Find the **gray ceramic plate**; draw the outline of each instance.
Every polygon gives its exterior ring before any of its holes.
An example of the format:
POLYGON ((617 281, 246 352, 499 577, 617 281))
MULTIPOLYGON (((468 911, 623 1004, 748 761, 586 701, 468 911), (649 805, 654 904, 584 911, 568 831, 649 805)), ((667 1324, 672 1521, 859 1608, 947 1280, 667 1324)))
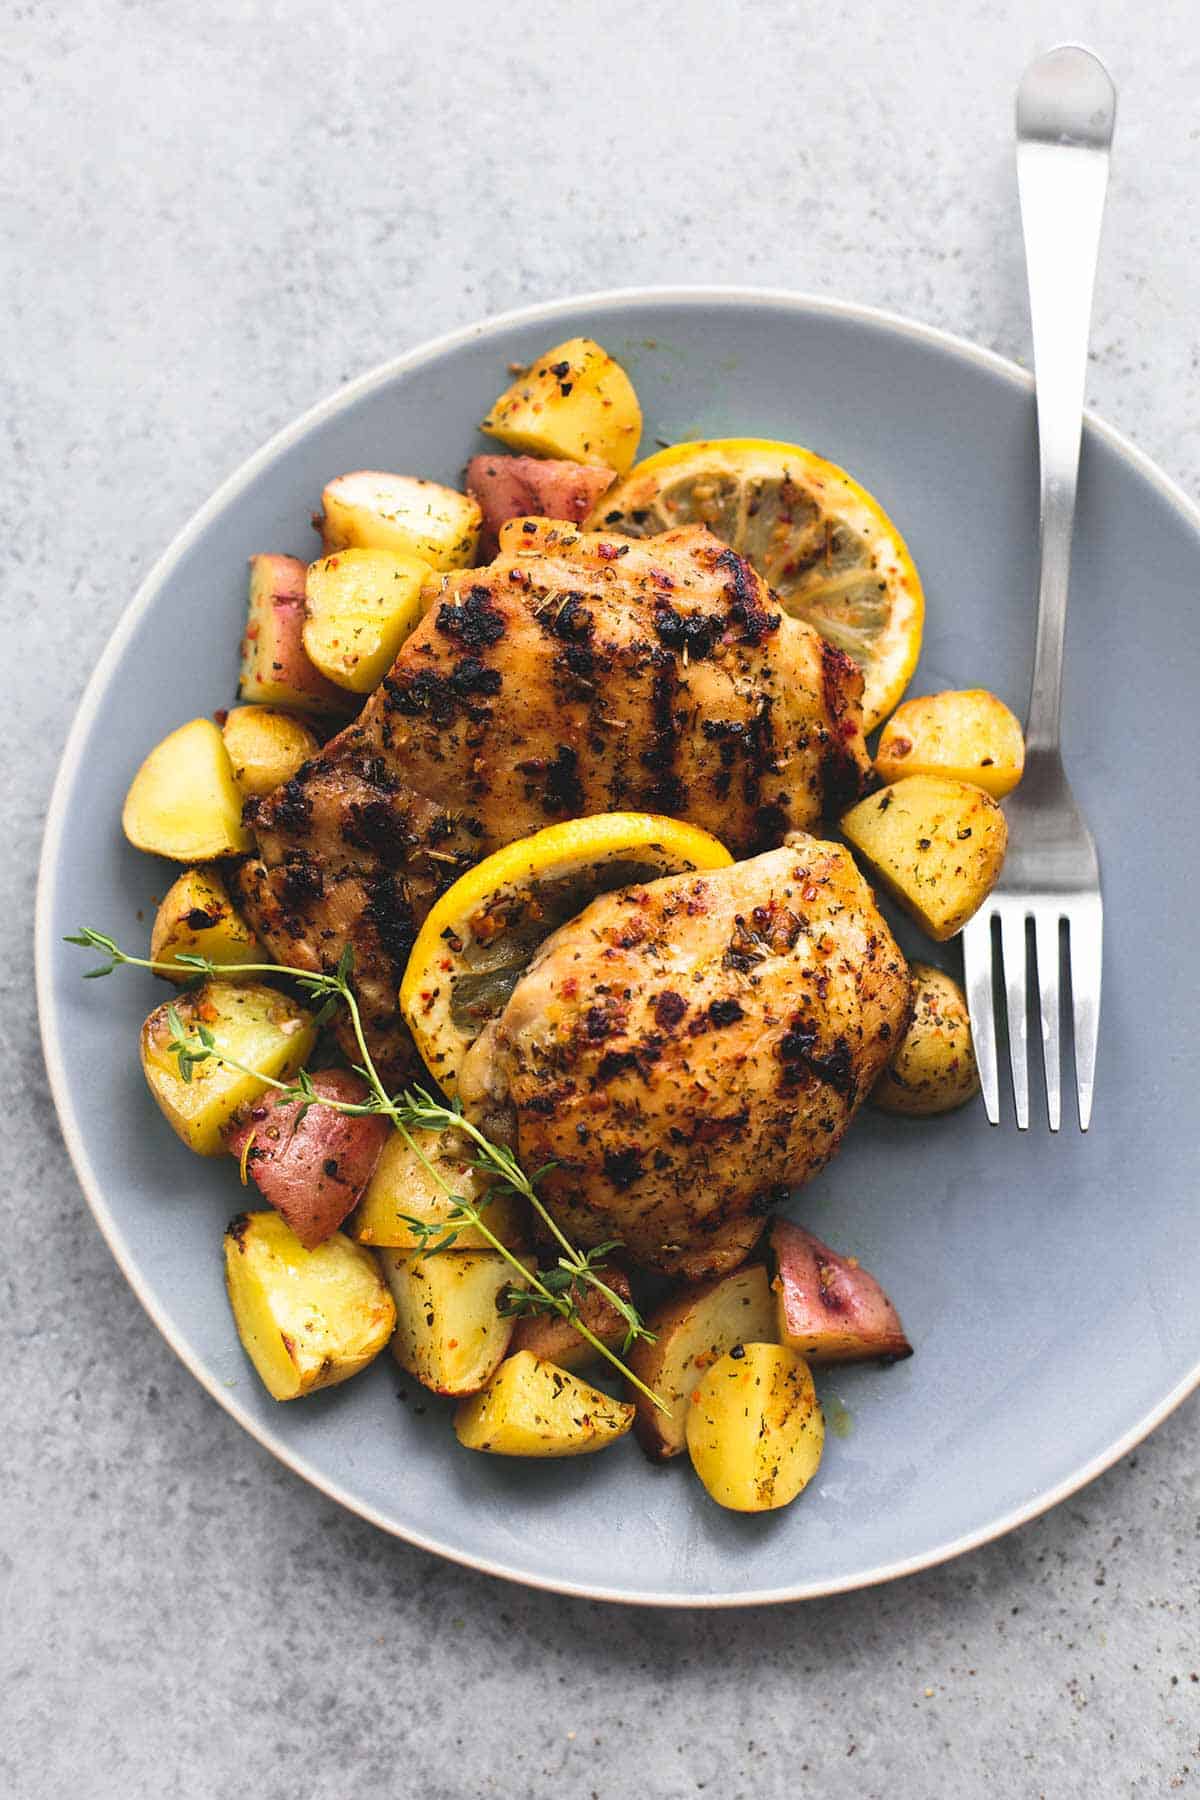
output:
POLYGON ((645 441, 747 433, 803 442, 845 465, 879 496, 906 534, 926 584, 929 627, 915 692, 981 683, 1022 707, 1032 640, 1036 490, 1032 384, 1018 368, 963 343, 875 312, 768 292, 687 290, 598 295, 515 313, 416 351, 343 390, 275 439, 212 498, 169 550, 124 616, 89 686, 67 747, 48 822, 40 894, 38 967, 46 1056, 67 1143, 98 1223, 143 1304, 198 1380, 264 1444, 325 1492, 398 1536, 484 1570, 554 1589, 643 1603, 734 1604, 810 1596, 878 1581, 946 1559, 1037 1514, 1098 1473, 1156 1423, 1200 1380, 1200 1222, 1191 1131, 1198 1081, 1195 809, 1181 786, 1180 732, 1200 688, 1200 515, 1163 475, 1112 431, 1091 420, 1084 443, 1066 698, 1070 776, 1100 843, 1106 894, 1105 992, 1095 1123, 1089 1135, 989 1129, 979 1105, 939 1122, 902 1122, 865 1114, 832 1167, 793 1203, 796 1215, 878 1272, 898 1304, 918 1351, 905 1365, 834 1372, 821 1383, 833 1432, 819 1476, 799 1503, 777 1515, 739 1518, 713 1507, 684 1464, 652 1471, 629 1442, 584 1463, 526 1465, 459 1451, 440 1403, 402 1405, 388 1357, 349 1385, 284 1408, 269 1401, 241 1355, 222 1289, 220 1229, 240 1204, 233 1165, 196 1160, 173 1138, 146 1095, 135 1054, 137 1027, 162 990, 147 976, 83 984, 81 954, 59 943, 82 920, 137 944, 166 871, 126 847, 117 823, 122 795, 146 748, 177 723, 232 698, 248 555, 263 548, 311 555, 310 512, 326 477, 356 466, 409 469, 454 482, 507 367, 576 332, 596 335, 631 369, 646 413, 645 441))

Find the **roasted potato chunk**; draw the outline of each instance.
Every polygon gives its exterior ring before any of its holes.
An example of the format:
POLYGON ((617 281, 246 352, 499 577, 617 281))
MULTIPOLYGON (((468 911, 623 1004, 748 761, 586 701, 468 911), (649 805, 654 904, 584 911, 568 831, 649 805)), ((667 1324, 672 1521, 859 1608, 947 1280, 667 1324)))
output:
MULTIPOLYGON (((227 1144, 261 1192, 280 1213, 305 1248, 312 1248, 331 1235, 354 1207, 375 1166, 393 1127, 380 1115, 343 1113, 332 1106, 285 1099, 270 1090, 240 1115, 227 1135, 227 1144)), ((332 1068, 312 1075, 310 1085, 320 1100, 362 1105, 370 1093, 360 1075, 332 1068)))
POLYGON ((230 760, 234 779, 243 797, 257 797, 271 792, 293 776, 319 749, 318 739, 301 720, 284 711, 266 705, 243 705, 229 711, 222 729, 222 735, 230 760))
POLYGON ((877 1359, 900 1361, 913 1353, 895 1308, 877 1281, 854 1258, 839 1255, 812 1234, 789 1221, 777 1220, 770 1231, 770 1248, 775 1270, 772 1286, 777 1301, 777 1339, 817 1364, 877 1359))
POLYGON ((246 702, 264 704, 324 717, 346 717, 352 706, 345 692, 316 670, 304 648, 306 564, 289 556, 260 554, 250 558, 248 618, 242 641, 239 695, 246 702))
POLYGON ((521 1248, 528 1240, 527 1220, 517 1195, 499 1192, 490 1198, 487 1178, 467 1160, 468 1152, 462 1138, 434 1131, 412 1133, 416 1151, 398 1130, 388 1137, 370 1182, 348 1228, 358 1242, 384 1248, 417 1249, 423 1240, 410 1221, 455 1230, 454 1249, 489 1249, 488 1240, 472 1224, 456 1225, 449 1218, 453 1203, 442 1183, 475 1206, 486 1200, 486 1222, 493 1236, 508 1247, 521 1248))
POLYGON ((216 1155, 225 1151, 224 1132, 239 1109, 252 1105, 266 1090, 267 1078, 288 1080, 310 1055, 316 1035, 311 1015, 281 992, 260 982, 211 979, 194 991, 162 1004, 146 1020, 141 1032, 141 1063, 153 1097, 179 1137, 200 1155, 216 1155), (173 1006, 189 1034, 202 1025, 212 1034, 214 1055, 192 1067, 189 1080, 183 1079, 176 1056, 167 1048, 175 1035, 167 1013, 173 1006), (219 1060, 224 1055, 257 1072, 252 1076, 219 1060))
POLYGON ((816 1473, 823 1450, 824 1422, 808 1365, 793 1349, 772 1343, 748 1343, 721 1357, 702 1377, 687 1412, 687 1447, 694 1467, 711 1498, 725 1508, 747 1513, 778 1509, 794 1500, 816 1473))
MULTIPOLYGON (((597 1360, 598 1352, 570 1321, 560 1315, 537 1313, 518 1318, 511 1345, 513 1352, 528 1350, 541 1360, 566 1369, 583 1367, 597 1360)), ((592 1286, 575 1287, 573 1296, 579 1319, 601 1343, 611 1350, 619 1350, 626 1337, 626 1320, 616 1306, 592 1286)), ((632 1301, 632 1292, 627 1274, 617 1267, 600 1265, 596 1272, 614 1294, 626 1302, 632 1301)))
POLYGON ((427 479, 366 470, 339 476, 325 487, 322 496, 322 540, 326 555, 350 547, 389 551, 420 560, 435 570, 450 570, 473 565, 482 517, 478 503, 457 491, 427 479))
POLYGON ((443 1395, 465 1395, 480 1390, 508 1351, 515 1319, 498 1309, 505 1288, 520 1284, 520 1277, 500 1252, 451 1250, 428 1255, 381 1250, 381 1265, 396 1304, 397 1326, 392 1348, 398 1362, 425 1386, 443 1395))
POLYGON ((480 428, 515 451, 589 464, 605 464, 624 476, 635 461, 642 428, 642 414, 633 386, 624 370, 598 343, 586 338, 573 338, 546 352, 496 400, 480 428))
POLYGON ((687 1407, 701 1372, 734 1347, 751 1341, 773 1341, 776 1336, 775 1310, 766 1268, 757 1264, 743 1267, 722 1278, 684 1288, 649 1317, 646 1325, 656 1335, 653 1344, 640 1339, 629 1351, 628 1365, 670 1408, 665 1414, 640 1394, 635 1393, 637 1437, 646 1455, 656 1462, 679 1454, 684 1450, 687 1407))
POLYGON ((999 805, 979 787, 942 776, 909 776, 864 799, 843 816, 841 826, 844 836, 882 886, 906 909, 935 941, 945 941, 959 932, 987 897, 999 876, 1007 844, 1007 824, 999 805))
POLYGON ((164 978, 184 982, 195 978, 196 969, 176 963, 179 953, 202 956, 229 969, 232 977, 237 965, 262 962, 268 959, 244 919, 235 911, 221 877, 212 869, 190 869, 178 876, 157 909, 151 936, 151 957, 156 963, 173 965, 178 972, 158 971, 164 978))
POLYGON ((976 785, 999 800, 1017 785, 1023 772, 1025 750, 1021 725, 1007 706, 986 689, 945 692, 904 701, 883 727, 875 759, 875 769, 883 781, 891 784, 906 776, 939 775, 976 785))
POLYGON ((966 999, 959 985, 945 972, 923 962, 910 964, 913 1005, 912 1020, 890 1063, 871 1091, 874 1103, 888 1113, 921 1116, 937 1115, 957 1108, 977 1094, 980 1086, 966 999))
POLYGON ((502 525, 514 519, 529 516, 582 523, 615 479, 615 472, 606 465, 492 453, 475 456, 467 464, 465 480, 468 493, 480 504, 483 520, 480 544, 481 557, 495 557, 502 525))
POLYGON ((242 801, 219 729, 211 719, 198 718, 173 731, 151 751, 136 774, 123 804, 122 823, 126 838, 139 849, 179 861, 204 861, 249 850, 252 840, 241 819, 242 801))
POLYGON ((371 692, 387 673, 402 643, 422 617, 422 585, 434 575, 427 561, 397 551, 350 547, 310 564, 307 577, 304 647, 317 669, 341 686, 361 695, 371 692))
POLYGON ((226 1230, 224 1245, 227 1289, 240 1341, 268 1391, 277 1400, 289 1400, 344 1381, 368 1365, 386 1344, 396 1322, 393 1302, 371 1255, 338 1233, 315 1248, 305 1249, 276 1211, 241 1214, 226 1230))
POLYGON ((532 1457, 563 1457, 589 1453, 604 1447, 629 1431, 634 1415, 633 1406, 614 1399, 556 1364, 540 1360, 527 1349, 507 1358, 479 1394, 460 1403, 455 1415, 455 1432, 463 1447, 491 1454, 532 1457))

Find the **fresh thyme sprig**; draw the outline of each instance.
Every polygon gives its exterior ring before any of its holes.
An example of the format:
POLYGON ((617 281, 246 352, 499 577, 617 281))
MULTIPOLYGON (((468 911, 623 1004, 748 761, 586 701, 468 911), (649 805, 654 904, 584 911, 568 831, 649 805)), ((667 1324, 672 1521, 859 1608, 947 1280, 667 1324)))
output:
MULTIPOLYGON (((533 1208, 561 1248, 556 1270, 547 1271, 533 1287, 533 1296, 544 1301, 540 1309, 559 1312, 593 1343, 597 1341, 579 1319, 573 1290, 586 1286, 593 1288, 615 1309, 625 1323, 623 1349, 626 1353, 637 1340, 655 1341, 633 1306, 606 1283, 598 1265, 620 1245, 617 1239, 582 1253, 565 1237, 534 1186, 554 1165, 548 1165, 528 1176, 509 1147, 492 1142, 455 1104, 440 1103, 423 1088, 407 1091, 401 1098, 407 1113, 406 1123, 416 1129, 461 1133, 477 1150, 469 1165, 492 1177, 497 1185, 492 1191, 516 1193, 533 1208)), ((449 1195, 451 1190, 423 1155, 425 1166, 449 1195)), ((523 1302, 525 1310, 537 1310, 535 1297, 523 1302)))
MULTIPOLYGON (((360 1104, 319 1095, 305 1069, 291 1083, 272 1078, 218 1051, 212 1031, 201 1021, 190 1031, 173 1004, 166 1010, 172 1038, 168 1046, 184 1081, 190 1082, 195 1068, 210 1059, 261 1081, 287 1101, 326 1107, 349 1115, 376 1114, 388 1117, 450 1204, 446 1220, 435 1224, 402 1215, 417 1241, 417 1254, 432 1255, 451 1248, 464 1228, 472 1227, 508 1262, 519 1279, 508 1290, 504 1309, 515 1314, 542 1312, 560 1315, 660 1411, 666 1404, 582 1320, 577 1299, 582 1289, 590 1286, 614 1308, 625 1324, 623 1354, 639 1340, 655 1341, 634 1306, 603 1281, 602 1259, 620 1246, 617 1239, 581 1252, 564 1235, 535 1188, 553 1164, 527 1175, 510 1147, 493 1142, 453 1103, 442 1103, 421 1086, 390 1096, 371 1057, 357 1001, 350 984, 352 948, 346 945, 335 971, 312 971, 274 963, 236 965, 236 973, 284 976, 321 1003, 315 1021, 323 1024, 341 1004, 346 1007, 361 1060, 356 1069, 368 1086, 369 1098, 360 1104), (554 1268, 535 1273, 490 1228, 483 1213, 493 1199, 509 1191, 530 1204, 562 1251, 554 1268), (412 1134, 423 1131, 461 1133, 475 1150, 468 1165, 491 1177, 491 1188, 475 1202, 454 1190, 412 1134)), ((107 935, 85 926, 64 941, 100 952, 108 961, 85 973, 88 980, 107 976, 123 965, 178 977, 181 965, 198 978, 228 975, 230 970, 200 955, 180 952, 171 964, 128 954, 107 935)))

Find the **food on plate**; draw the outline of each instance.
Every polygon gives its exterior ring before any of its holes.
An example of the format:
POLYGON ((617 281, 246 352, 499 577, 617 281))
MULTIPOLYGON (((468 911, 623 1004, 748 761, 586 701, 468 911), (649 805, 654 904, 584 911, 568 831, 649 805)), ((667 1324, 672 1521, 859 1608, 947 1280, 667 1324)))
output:
POLYGON ((846 849, 796 833, 780 848, 726 868, 668 876, 600 896, 542 945, 500 1014, 474 1043, 459 1071, 458 1093, 466 1112, 490 1136, 512 1141, 525 1168, 551 1166, 540 1187, 562 1229, 586 1245, 617 1238, 635 1263, 691 1278, 720 1274, 743 1260, 763 1229, 765 1210, 780 1183, 799 1184, 824 1167, 883 1067, 910 1014, 908 966, 846 849))
POLYGON ((652 1461, 667 1460, 686 1449, 686 1419, 689 1402, 702 1372, 735 1347, 750 1342, 771 1342, 777 1337, 775 1307, 766 1268, 758 1262, 738 1269, 717 1280, 685 1287, 652 1312, 647 1322, 654 1341, 640 1341, 630 1349, 630 1366, 666 1405, 658 1408, 643 1394, 637 1394, 635 1429, 642 1448, 652 1461))
POLYGON ((320 527, 325 554, 352 547, 389 551, 420 560, 435 570, 453 570, 469 566, 475 559, 481 516, 477 502, 454 489, 426 479, 365 469, 337 477, 323 489, 320 527))
POLYGON ((251 557, 247 624, 242 638, 239 695, 243 701, 294 710, 320 717, 345 717, 351 704, 345 692, 316 670, 303 646, 307 565, 294 557, 262 554, 251 557))
POLYGON ((799 1226, 776 1219, 760 1260, 751 1259, 780 1199, 826 1167, 868 1093, 884 1111, 929 1115, 963 1103, 979 1088, 966 1003, 948 974, 904 958, 857 863, 940 940, 960 930, 998 879, 1007 837, 999 799, 1020 779, 1024 749, 1017 720, 982 688, 900 701, 921 647, 924 595, 903 539, 878 502, 841 469, 794 445, 745 437, 678 444, 633 467, 643 420, 629 377, 596 342, 578 337, 545 353, 495 402, 482 427, 507 447, 468 462, 465 493, 410 475, 363 470, 332 479, 322 492, 324 557, 252 556, 238 707, 182 726, 149 754, 122 814, 131 842, 188 866, 157 909, 149 964, 89 927, 70 940, 106 955, 190 984, 145 1020, 140 1054, 149 1088, 176 1133, 202 1155, 231 1151, 271 1208, 239 1216, 225 1234, 226 1275, 237 1331, 268 1391, 281 1401, 346 1379, 390 1342, 400 1367, 457 1405, 453 1425, 463 1446, 497 1455, 555 1457, 597 1450, 633 1429, 654 1462, 687 1452, 719 1505, 753 1513, 787 1505, 818 1469, 825 1431, 809 1365, 912 1354, 897 1311, 873 1275, 799 1226), (626 1382, 617 1400, 572 1372, 595 1358, 626 1382), (638 1301, 663 1276, 683 1279, 643 1320, 638 1301), (873 772, 864 736, 888 715, 873 772), (849 849, 819 835, 837 818, 849 849), (331 1037, 353 1068, 329 1068, 331 1037))
POLYGON ((907 776, 865 799, 842 816, 841 830, 870 872, 935 941, 944 941, 957 934, 983 903, 999 877, 1007 844, 1007 823, 998 803, 978 787, 946 776, 907 776))
POLYGON ((319 748, 317 737, 298 717, 273 706, 250 704, 230 709, 222 728, 222 735, 230 760, 234 779, 243 798, 264 795, 290 779, 319 748))
POLYGON ((888 1113, 916 1116, 937 1115, 961 1106, 979 1092, 980 1084, 966 999, 959 985, 946 972, 925 963, 910 964, 913 1007, 911 1023, 872 1092, 872 1102, 888 1113))
POLYGON ((476 455, 467 464, 465 482, 468 494, 478 502, 482 512, 481 557, 487 560, 496 554, 500 529, 508 521, 530 515, 580 524, 615 479, 615 471, 603 465, 500 453, 476 455))
POLYGON ((135 847, 179 862, 207 861, 248 850, 252 841, 241 820, 242 801, 220 731, 211 719, 197 718, 171 732, 149 753, 134 778, 125 799, 121 822, 126 836, 135 847))
POLYGON ((280 961, 330 967, 349 942, 370 1048, 389 1083, 412 1078, 417 1061, 395 1001, 417 930, 443 889, 488 853, 555 821, 620 809, 666 814, 708 830, 738 856, 778 843, 787 831, 838 813, 861 792, 869 767, 859 721, 860 673, 810 627, 775 610, 765 585, 746 563, 699 526, 639 543, 527 519, 504 528, 500 557, 488 568, 451 575, 360 716, 285 786, 248 809, 259 849, 236 872, 236 898, 252 924, 280 961))
POLYGON ((611 813, 562 822, 498 850, 463 875, 433 906, 413 946, 400 989, 400 1006, 423 1061, 447 1093, 455 1093, 461 1061, 484 1027, 500 1014, 538 946, 599 893, 671 873, 725 867, 733 858, 711 834, 667 818, 643 813, 611 813))
POLYGON ((259 981, 216 978, 157 1007, 144 1022, 141 1035, 141 1063, 150 1091, 174 1130, 190 1148, 202 1155, 219 1155, 225 1148, 223 1135, 238 1110, 259 1100, 271 1080, 287 1081, 304 1064, 316 1041, 312 1015, 278 990, 259 981), (190 1037, 205 1031, 212 1039, 212 1053, 197 1063, 182 1062, 173 1046, 179 1042, 181 1030, 190 1037))
POLYGON ((152 930, 150 952, 152 960, 161 967, 155 971, 181 983, 195 978, 197 969, 177 962, 179 954, 203 957, 234 972, 237 965, 265 962, 265 954, 247 924, 234 909, 221 876, 213 868, 196 868, 181 873, 158 906, 152 930))
MULTIPOLYGON (((518 1318, 512 1340, 512 1352, 529 1351, 539 1359, 565 1369, 574 1369, 595 1362, 597 1353, 593 1345, 563 1316, 540 1312, 518 1318)), ((584 1288, 577 1286, 571 1290, 578 1318, 599 1341, 615 1351, 625 1343, 628 1321, 609 1298, 592 1285, 584 1288)), ((620 1300, 629 1303, 632 1299, 631 1285, 625 1271, 613 1264, 595 1264, 596 1273, 620 1300)))
MULTIPOLYGON (((381 1116, 343 1113, 325 1104, 311 1104, 305 1099, 288 1099, 269 1090, 239 1114, 227 1135, 227 1145, 263 1195, 282 1216, 305 1248, 312 1248, 335 1232, 352 1210, 371 1177, 392 1128, 381 1116)), ((331 1069, 311 1075, 311 1090, 319 1100, 361 1105, 369 1100, 369 1090, 362 1078, 345 1070, 331 1069)))
POLYGON ((807 1485, 820 1465, 824 1442, 824 1420, 807 1363, 789 1346, 768 1342, 739 1345, 703 1372, 685 1417, 687 1446, 693 1467, 711 1498, 726 1509, 760 1513, 790 1504, 807 1485))
POLYGON ((635 391, 625 371, 599 344, 588 338, 572 338, 544 353, 499 396, 480 425, 482 430, 514 450, 548 458, 607 466, 624 475, 633 465, 641 435, 642 415, 635 391))
POLYGON ((265 1211, 239 1215, 227 1228, 224 1241, 226 1283, 235 1324, 244 1349, 272 1397, 283 1402, 344 1381, 368 1365, 386 1345, 394 1327, 396 1309, 371 1255, 338 1232, 314 1248, 305 1248, 278 1213, 265 1211))
POLYGON ((541 1360, 528 1349, 507 1357, 481 1392, 459 1404, 453 1425, 459 1441, 466 1448, 499 1455, 545 1458, 571 1456, 599 1450, 626 1433, 633 1423, 633 1406, 615 1399, 558 1365, 541 1360))
POLYGON ((506 1290, 520 1283, 510 1263, 496 1251, 450 1249, 432 1256, 386 1249, 379 1252, 381 1266, 396 1305, 397 1325, 391 1348, 399 1364, 433 1392, 454 1396, 475 1393, 485 1384, 507 1352, 515 1324, 514 1316, 500 1310, 506 1290))
POLYGON ((902 537, 879 503, 841 468, 796 445, 747 437, 678 443, 645 459, 593 509, 590 526, 645 537, 699 522, 747 558, 768 583, 788 613, 813 625, 827 640, 852 657, 864 674, 863 729, 870 733, 899 701, 919 657, 925 604, 920 579, 902 537))
POLYGON ((884 782, 892 783, 908 775, 941 775, 979 786, 998 801, 1018 785, 1023 772, 1025 749, 1021 725, 1008 707, 987 689, 961 690, 907 699, 894 712, 881 731, 874 768, 884 782))
POLYGON ((400 646, 422 616, 422 586, 433 577, 429 562, 395 550, 347 548, 312 563, 307 572, 304 648, 316 667, 331 680, 357 694, 371 693, 389 669, 400 646))
POLYGON ((529 1226, 517 1196, 507 1191, 493 1191, 487 1175, 476 1166, 459 1134, 425 1131, 408 1133, 392 1132, 387 1139, 372 1176, 348 1229, 358 1242, 382 1248, 413 1249, 421 1246, 427 1226, 443 1227, 435 1236, 435 1242, 451 1233, 455 1249, 487 1249, 488 1241, 475 1225, 451 1221, 455 1194, 484 1209, 488 1231, 502 1243, 519 1249, 528 1242, 529 1226))
POLYGON ((790 1221, 776 1220, 771 1227, 769 1243, 773 1272, 771 1286, 777 1302, 777 1330, 771 1334, 815 1364, 873 1359, 902 1360, 913 1353, 894 1306, 875 1278, 852 1257, 839 1255, 808 1231, 790 1221))

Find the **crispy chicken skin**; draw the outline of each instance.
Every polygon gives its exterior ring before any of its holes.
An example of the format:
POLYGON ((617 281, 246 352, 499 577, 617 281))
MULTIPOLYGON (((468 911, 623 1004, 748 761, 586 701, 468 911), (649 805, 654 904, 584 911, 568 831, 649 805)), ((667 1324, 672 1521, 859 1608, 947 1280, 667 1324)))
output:
POLYGON ((908 967, 847 850, 797 832, 782 847, 712 873, 676 875, 600 897, 543 944, 500 1016, 473 1046, 460 1073, 459 1090, 468 1111, 494 1133, 506 1132, 528 1169, 554 1162, 541 1188, 564 1230, 587 1245, 618 1237, 634 1262, 693 1279, 725 1272, 742 1260, 759 1236, 776 1188, 804 1183, 825 1165, 906 1028, 910 1003, 908 967))
POLYGON ((373 1053, 393 1081, 413 1072, 416 1054, 396 1012, 396 990, 417 928, 437 895, 482 855, 557 819, 625 808, 670 814, 708 828, 738 854, 751 854, 851 803, 861 792, 869 765, 861 728, 861 676, 855 664, 803 623, 780 613, 754 569, 701 526, 637 540, 522 518, 502 528, 499 556, 489 567, 450 574, 363 713, 288 782, 249 810, 259 850, 235 876, 242 906, 278 958, 308 967, 333 966, 345 942, 353 942, 357 983, 373 1053))

